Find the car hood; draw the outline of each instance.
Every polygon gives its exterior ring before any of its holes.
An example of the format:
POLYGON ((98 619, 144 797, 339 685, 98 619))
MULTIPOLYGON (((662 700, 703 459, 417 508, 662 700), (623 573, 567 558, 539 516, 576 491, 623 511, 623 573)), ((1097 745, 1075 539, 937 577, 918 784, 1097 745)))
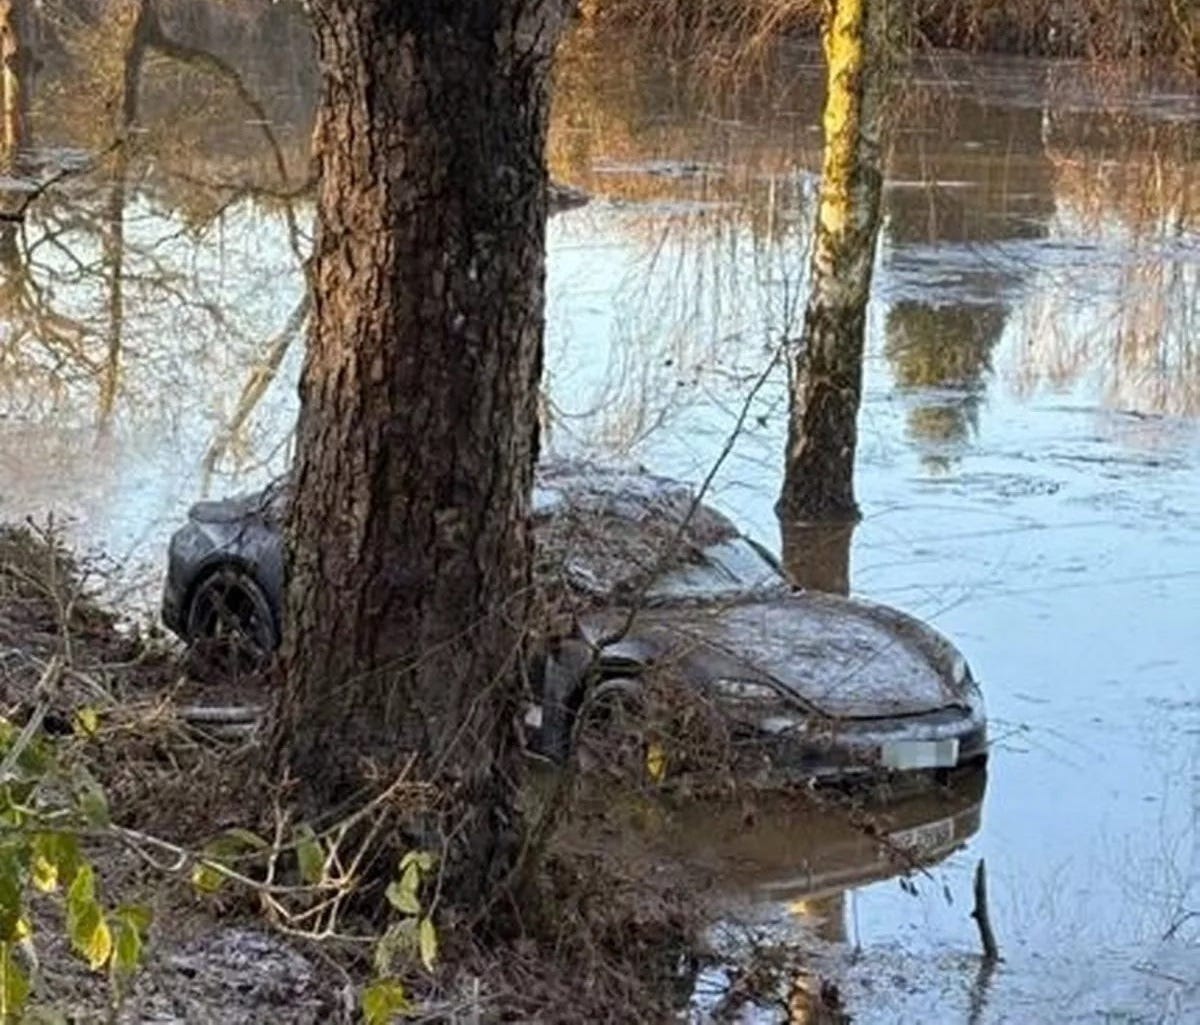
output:
MULTIPOLYGON (((766 684, 791 704, 835 718, 869 719, 917 715, 951 707, 969 707, 968 672, 964 660, 947 640, 919 621, 896 610, 855 599, 805 592, 774 599, 719 606, 672 606, 639 611, 627 633, 604 647, 604 659, 647 665, 674 665, 683 678, 718 691, 738 683, 766 684)), ((620 632, 628 613, 599 612, 581 621, 583 637, 593 645, 620 632)))

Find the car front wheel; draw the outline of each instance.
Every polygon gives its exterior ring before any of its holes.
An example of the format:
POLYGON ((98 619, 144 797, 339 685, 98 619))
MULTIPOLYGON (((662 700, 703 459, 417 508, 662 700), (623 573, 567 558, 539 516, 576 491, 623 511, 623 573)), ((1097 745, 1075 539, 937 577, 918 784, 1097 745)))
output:
POLYGON ((617 678, 600 682, 586 695, 577 713, 575 753, 582 771, 599 772, 631 783, 644 779, 646 756, 646 717, 643 689, 639 681, 626 678, 617 678))
POLYGON ((233 567, 221 567, 204 578, 195 591, 187 613, 186 634, 190 647, 189 666, 195 675, 207 682, 234 681, 259 673, 267 667, 279 640, 271 608, 261 588, 251 577, 233 567))

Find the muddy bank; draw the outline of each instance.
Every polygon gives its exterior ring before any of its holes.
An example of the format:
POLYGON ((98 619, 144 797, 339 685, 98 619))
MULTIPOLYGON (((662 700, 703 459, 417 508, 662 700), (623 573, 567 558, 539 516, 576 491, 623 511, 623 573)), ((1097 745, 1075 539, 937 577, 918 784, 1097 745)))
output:
MULTIPOLYGON (((78 1023, 120 1022, 124 1025, 251 1025, 258 1022, 345 1023, 360 1021, 359 994, 372 977, 372 943, 362 940, 383 931, 377 914, 347 911, 329 937, 304 936, 303 917, 282 934, 271 926, 287 925, 252 886, 231 883, 211 895, 198 890, 193 871, 216 839, 237 828, 270 837, 280 824, 257 735, 229 739, 187 719, 180 703, 207 692, 189 680, 180 654, 159 639, 126 627, 92 596, 102 569, 72 557, 53 531, 0 525, 0 712, 10 724, 33 731, 53 762, 85 769, 107 795, 104 819, 78 835, 95 870, 102 906, 137 905, 152 912, 145 964, 125 985, 116 1011, 104 972, 93 972, 67 946, 58 897, 31 900, 38 968, 33 1001, 78 1023)), ((472 925, 438 914, 442 953, 435 972, 402 961, 397 971, 414 1011, 436 1020, 586 1022, 663 1021, 686 1003, 701 938, 701 913, 677 872, 647 872, 600 852, 563 849, 550 845, 534 886, 513 910, 500 934, 478 935, 472 925)), ((278 861, 280 886, 300 885, 290 844, 277 840, 270 853, 235 861, 239 873, 260 880, 267 860, 278 861)), ((59 798, 52 788, 44 797, 52 811, 59 798)))
MULTIPOLYGON (((531 772, 525 792, 527 818, 536 822, 545 796, 567 782, 572 796, 535 875, 500 934, 477 935, 469 925, 438 917, 444 956, 435 973, 411 965, 400 973, 415 1010, 436 1020, 579 1022, 722 1021, 752 1013, 757 1020, 843 1021, 844 1005, 832 973, 814 967, 809 937, 758 935, 762 900, 830 901, 849 885, 919 870, 957 849, 978 827, 984 777, 876 808, 862 794, 742 789, 705 802, 597 774, 579 780, 544 769, 531 772)), ((35 999, 83 1023, 117 1020, 122 1025, 250 1025, 264 1022, 347 1023, 359 1020, 358 994, 371 977, 371 945, 338 937, 372 935, 380 923, 354 914, 340 921, 336 936, 322 941, 272 930, 280 922, 251 887, 229 885, 206 897, 191 882, 196 859, 233 828, 269 836, 277 815, 256 735, 229 739, 188 720, 179 703, 204 695, 174 650, 155 637, 128 629, 92 596, 100 571, 72 557, 52 531, 0 527, 0 638, 6 660, 0 711, 19 725, 38 715, 59 756, 84 764, 107 792, 112 827, 91 831, 87 845, 105 905, 138 904, 154 914, 143 968, 124 987, 116 1018, 109 1017, 110 994, 103 980, 67 949, 52 901, 34 914, 41 975, 35 999)), ((236 863, 240 872, 257 878, 254 860, 236 863)), ((262 680, 244 685, 266 704, 262 680)))

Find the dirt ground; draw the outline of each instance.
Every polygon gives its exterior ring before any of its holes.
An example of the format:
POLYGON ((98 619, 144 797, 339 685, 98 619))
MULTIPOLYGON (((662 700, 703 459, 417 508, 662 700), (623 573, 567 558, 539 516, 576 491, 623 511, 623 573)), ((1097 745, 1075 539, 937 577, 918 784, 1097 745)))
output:
MULTIPOLYGON (((127 627, 91 597, 97 570, 72 558, 52 532, 28 526, 0 526, 0 711, 10 722, 22 726, 37 714, 43 732, 58 743, 68 758, 82 758, 106 791, 114 825, 165 838, 178 845, 197 844, 243 817, 245 774, 255 762, 255 744, 211 735, 188 725, 178 713, 179 705, 195 698, 176 651, 160 638, 127 627), (74 724, 83 709, 95 712, 98 725, 93 736, 81 737, 74 724)), ((87 839, 84 850, 96 866, 103 904, 136 903, 151 908, 154 918, 144 969, 129 983, 115 1019, 107 982, 66 949, 60 910, 49 897, 32 901, 37 962, 34 1002, 73 1022, 172 1023, 236 1025, 271 1022, 334 1022, 345 1004, 344 983, 329 965, 272 935, 255 921, 244 901, 219 904, 198 897, 184 873, 156 870, 132 846, 101 837, 87 839)))
MULTIPOLYGON (((143 967, 127 984, 116 1009, 106 980, 66 949, 60 898, 36 896, 32 903, 37 962, 34 1002, 72 1023, 119 1022, 125 1025, 248 1025, 358 1022, 357 994, 369 976, 369 958, 361 944, 318 944, 281 935, 268 927, 254 894, 227 887, 215 896, 199 894, 190 881, 192 863, 176 852, 201 850, 208 839, 234 827, 267 830, 260 743, 253 734, 230 735, 187 721, 180 709, 199 700, 229 702, 231 693, 207 691, 189 681, 180 653, 160 635, 130 628, 95 601, 96 568, 73 558, 51 531, 0 526, 0 712, 17 726, 39 716, 41 728, 68 757, 81 759, 106 791, 113 824, 108 833, 85 839, 85 851, 96 866, 102 904, 138 903, 154 913, 143 967), (96 728, 80 734, 79 715, 95 712, 96 728), (176 847, 129 841, 130 837, 155 837, 176 847)), ((538 907, 519 909, 519 925, 503 937, 461 937, 445 922, 439 971, 404 974, 424 1020, 578 1022, 664 1020, 687 998, 700 928, 683 881, 589 854, 550 851, 539 874, 538 907)), ((261 682, 235 696, 245 703, 267 703, 261 682)))

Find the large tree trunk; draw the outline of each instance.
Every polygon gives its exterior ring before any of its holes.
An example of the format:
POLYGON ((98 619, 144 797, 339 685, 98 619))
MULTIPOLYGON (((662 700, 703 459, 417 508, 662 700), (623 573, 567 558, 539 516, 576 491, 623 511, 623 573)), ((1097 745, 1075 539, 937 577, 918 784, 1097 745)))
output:
POLYGON ((853 488, 853 467, 857 440, 856 419, 860 402, 866 311, 879 226, 882 176, 881 155, 885 83, 889 58, 888 22, 893 14, 893 0, 830 0, 824 31, 828 87, 824 118, 825 146, 822 181, 803 335, 790 363, 791 399, 781 514, 799 521, 853 520, 859 516, 853 488))
POLYGON ((435 4, 386 0, 314 0, 312 5, 324 82, 315 143, 321 179, 313 273, 313 312, 304 370, 290 521, 281 695, 275 729, 276 760, 296 782, 300 807, 311 815, 329 809, 415 754, 418 771, 439 784, 456 821, 443 823, 453 900, 472 903, 505 871, 510 844, 520 657, 530 575, 529 501, 537 449, 537 394, 542 362, 546 137, 550 56, 566 8, 562 0, 463 0, 435 4))

